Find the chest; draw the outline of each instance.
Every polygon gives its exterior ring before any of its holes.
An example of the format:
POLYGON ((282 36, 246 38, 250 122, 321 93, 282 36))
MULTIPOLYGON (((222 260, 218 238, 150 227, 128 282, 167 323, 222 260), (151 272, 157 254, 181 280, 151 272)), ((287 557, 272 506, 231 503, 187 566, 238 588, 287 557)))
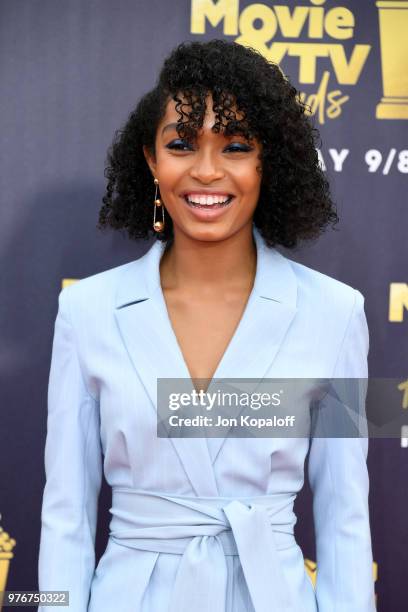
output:
POLYGON ((211 379, 215 372, 238 327, 246 306, 248 295, 244 294, 227 300, 204 299, 196 300, 186 300, 167 294, 165 297, 169 318, 175 335, 191 377, 198 378, 211 379))

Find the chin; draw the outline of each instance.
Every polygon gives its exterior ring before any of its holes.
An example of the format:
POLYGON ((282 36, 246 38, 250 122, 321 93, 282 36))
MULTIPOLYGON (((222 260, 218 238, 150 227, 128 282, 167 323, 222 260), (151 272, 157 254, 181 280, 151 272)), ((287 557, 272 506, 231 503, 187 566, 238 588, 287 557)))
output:
POLYGON ((212 226, 208 225, 207 227, 197 228, 184 228, 179 230, 184 234, 193 240, 202 241, 214 242, 223 240, 229 237, 233 232, 227 228, 219 226, 213 224, 212 226))

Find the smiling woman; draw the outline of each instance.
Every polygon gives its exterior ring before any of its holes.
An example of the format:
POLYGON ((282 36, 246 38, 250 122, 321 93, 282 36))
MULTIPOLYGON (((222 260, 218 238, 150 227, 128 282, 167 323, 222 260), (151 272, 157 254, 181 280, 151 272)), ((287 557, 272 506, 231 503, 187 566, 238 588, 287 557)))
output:
MULTIPOLYGON (((291 249, 300 242, 316 239, 324 229, 338 221, 328 183, 319 163, 316 145, 318 134, 307 115, 307 108, 278 66, 253 49, 221 40, 214 40, 209 43, 182 43, 166 59, 155 87, 142 97, 123 128, 119 130, 109 152, 106 173, 108 184, 99 220, 99 228, 125 229, 131 238, 149 238, 154 231, 146 201, 154 201, 155 188, 152 175, 159 179, 163 208, 164 225, 159 227, 157 238, 170 245, 174 238, 173 225, 174 202, 167 188, 168 175, 190 171, 190 179, 180 190, 195 188, 199 182, 200 192, 226 190, 226 177, 244 173, 243 181, 250 196, 243 194, 222 216, 222 222, 228 225, 242 209, 249 206, 248 212, 269 246, 282 245, 291 249), (157 163, 165 162, 166 176, 155 174, 155 156, 157 163)), ((208 210, 205 219, 212 219, 208 210)), ((210 226, 207 231, 219 231, 210 226)))
POLYGON ((313 406, 314 379, 367 377, 368 333, 361 292, 283 256, 274 246, 290 247, 316 237, 338 218, 315 149, 315 133, 294 88, 275 65, 250 48, 221 40, 180 44, 165 61, 156 86, 141 99, 109 150, 106 174, 108 181, 98 226, 125 230, 131 238, 158 238, 143 257, 71 284, 60 293, 51 364, 45 461, 47 480, 43 498, 39 575, 40 590, 69 590, 70 612, 333 612, 375 612, 368 506, 367 439, 312 437, 312 421, 320 432, 329 431, 330 406, 313 406), (185 389, 211 397, 218 380, 250 380, 252 392, 265 378, 311 378, 312 391, 296 397, 287 414, 297 414, 310 434, 309 438, 234 435, 234 426, 225 437, 211 435, 210 422, 234 423, 218 404, 207 420, 199 419, 201 438, 176 433, 165 436, 158 406, 158 378, 169 382, 169 397, 185 389), (316 538, 317 582, 314 590, 294 533, 294 501, 303 484, 307 452, 316 538), (112 517, 107 547, 96 568, 94 546, 102 468, 112 491, 112 517))
MULTIPOLYGON (((244 135, 212 131, 216 121, 213 98, 211 93, 205 97, 206 112, 202 128, 198 129, 196 139, 181 139, 177 134, 177 105, 173 100, 169 101, 163 118, 158 126, 153 155, 145 145, 144 152, 152 174, 158 179, 163 202, 172 221, 175 233, 181 232, 199 240, 218 240, 246 227, 251 233, 252 219, 259 197, 261 175, 260 154, 263 146, 254 138, 249 144, 244 135)), ((181 101, 184 106, 189 102, 181 101)))

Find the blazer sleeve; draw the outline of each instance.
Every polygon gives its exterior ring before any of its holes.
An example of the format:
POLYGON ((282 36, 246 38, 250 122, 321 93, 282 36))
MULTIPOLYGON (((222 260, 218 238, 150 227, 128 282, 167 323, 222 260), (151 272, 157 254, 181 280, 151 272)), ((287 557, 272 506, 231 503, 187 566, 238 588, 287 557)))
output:
MULTIPOLYGON (((373 576, 373 562, 368 502, 369 484, 367 465, 368 439, 366 434, 364 437, 314 437, 311 441, 309 453, 308 474, 313 496, 313 512, 316 542, 317 577, 315 590, 319 612, 376 612, 373 576)), ((360 292, 355 291, 353 307, 334 371, 333 378, 368 378, 367 358, 369 346, 369 335, 364 309, 364 298, 360 292)), ((365 389, 360 410, 365 420, 365 389)), ((319 418, 326 419, 324 403, 319 418)))
MULTIPOLYGON (((99 405, 87 390, 79 361, 74 330, 71 322, 69 308, 70 286, 60 291, 58 312, 55 323, 48 390, 47 433, 45 447, 45 465, 46 481, 42 501, 40 545, 38 569, 40 590, 60 590, 69 591, 69 612, 86 612, 95 563, 95 537, 98 499, 102 477, 102 455, 99 428, 99 405)), ((38 612, 52 611, 55 607, 39 606, 38 612)))

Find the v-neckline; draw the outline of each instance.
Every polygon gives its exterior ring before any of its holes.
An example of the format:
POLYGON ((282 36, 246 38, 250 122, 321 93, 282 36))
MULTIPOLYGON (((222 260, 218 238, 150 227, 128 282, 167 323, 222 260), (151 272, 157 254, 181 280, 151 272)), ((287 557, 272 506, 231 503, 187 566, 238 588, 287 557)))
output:
MULTIPOLYGON (((221 384, 233 378, 233 387, 248 394, 257 386, 259 379, 272 372, 271 368, 297 311, 297 278, 291 263, 276 250, 267 248, 260 234, 254 226, 253 231, 257 247, 257 266, 253 287, 238 325, 211 379, 207 392, 215 391, 213 382, 217 379, 221 384)), ((122 340, 139 378, 151 402, 151 407, 159 417, 158 380, 184 379, 183 390, 192 391, 186 387, 193 383, 171 324, 161 286, 158 263, 162 252, 161 244, 156 243, 143 257, 125 266, 120 277, 115 297, 115 316, 122 340)), ((196 495, 217 495, 217 484, 214 477, 213 465, 230 431, 206 441, 198 436, 193 438, 173 436, 164 424, 196 495)), ((202 438, 208 437, 205 427, 202 438)))
MULTIPOLYGON (((257 258, 255 275, 253 285, 241 316, 229 341, 216 367, 211 379, 204 379, 210 381, 205 392, 208 392, 213 385, 214 381, 222 377, 222 372, 235 343, 237 342, 237 338, 242 330, 247 321, 252 303, 256 297, 255 290, 257 278, 259 270, 259 253, 257 248, 257 258)), ((172 324, 161 283, 160 274, 160 260, 164 253, 164 248, 159 256, 158 271, 159 281, 156 288, 156 296, 160 303, 160 310, 163 314, 163 317, 167 326, 173 349, 178 356, 179 361, 185 374, 185 379, 186 377, 194 388, 193 380, 178 339, 172 324)))
MULTIPOLYGON (((233 344, 236 336, 238 335, 244 324, 244 320, 248 317, 248 311, 250 306, 250 302, 253 298, 255 283, 255 279, 253 285, 246 302, 245 306, 237 324, 218 362, 214 372, 211 378, 204 378, 203 380, 209 380, 205 393, 209 390, 215 380, 220 377, 219 374, 223 367, 233 344)), ((183 365, 183 368, 187 374, 189 380, 193 385, 193 379, 182 349, 172 323, 167 304, 161 284, 160 283, 159 292, 159 297, 163 307, 172 339, 183 365)), ((193 377, 197 380, 201 380, 203 377, 193 377)))

